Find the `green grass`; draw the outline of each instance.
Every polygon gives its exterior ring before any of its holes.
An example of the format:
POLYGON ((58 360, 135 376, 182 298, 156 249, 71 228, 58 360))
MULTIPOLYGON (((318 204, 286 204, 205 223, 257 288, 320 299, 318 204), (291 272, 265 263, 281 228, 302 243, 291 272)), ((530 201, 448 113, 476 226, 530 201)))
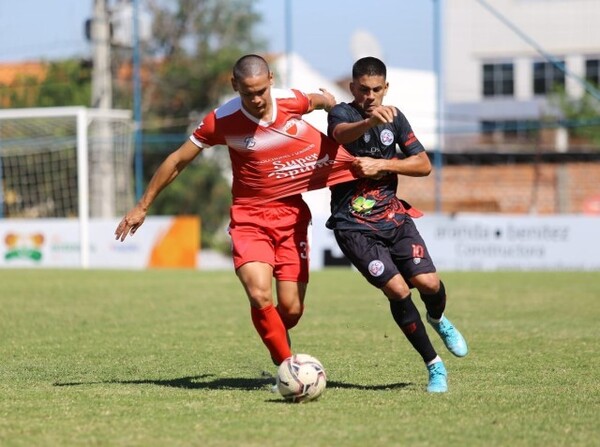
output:
POLYGON ((312 273, 304 319, 292 333, 295 352, 311 353, 322 361, 328 373, 328 388, 320 400, 305 404, 289 404, 268 390, 271 381, 263 372, 275 373, 268 355, 251 325, 247 301, 233 272, 154 271, 0 270, 0 445, 7 446, 369 446, 594 446, 600 438, 599 347, 600 329, 600 272, 442 273, 449 295, 447 315, 461 328, 472 350, 464 360, 451 357, 435 333, 429 332, 448 369, 450 391, 442 396, 426 394, 426 368, 392 321, 385 298, 354 271, 330 270, 312 273))

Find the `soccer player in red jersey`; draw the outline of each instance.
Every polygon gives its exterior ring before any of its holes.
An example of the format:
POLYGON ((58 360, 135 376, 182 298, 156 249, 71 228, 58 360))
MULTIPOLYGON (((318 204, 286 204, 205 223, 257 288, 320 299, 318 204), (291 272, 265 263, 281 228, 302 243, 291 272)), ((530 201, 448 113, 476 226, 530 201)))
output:
POLYGON ((273 75, 264 59, 257 55, 246 55, 238 60, 233 68, 232 85, 238 96, 209 113, 185 143, 167 157, 154 174, 141 199, 124 217, 115 231, 116 238, 123 241, 128 234, 133 235, 142 224, 153 199, 205 148, 216 145, 227 145, 231 157, 233 177, 229 232, 231 236, 234 267, 249 299, 252 322, 275 363, 279 364, 292 354, 287 331, 295 327, 304 312, 304 301, 309 275, 309 265, 307 231, 312 214, 299 193, 355 178, 349 169, 353 158, 335 142, 301 119, 303 115, 317 109, 330 110, 335 104, 335 98, 328 92, 305 94, 297 90, 272 88, 273 75), (277 304, 273 301, 272 277, 276 279, 277 304))

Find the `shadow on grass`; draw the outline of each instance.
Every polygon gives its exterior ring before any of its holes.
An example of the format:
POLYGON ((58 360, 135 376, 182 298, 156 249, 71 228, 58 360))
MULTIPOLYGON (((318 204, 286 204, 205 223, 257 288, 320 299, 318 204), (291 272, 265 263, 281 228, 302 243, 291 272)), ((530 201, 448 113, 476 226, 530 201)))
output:
MULTIPOLYGON (((55 382, 52 386, 63 387, 104 384, 116 384, 129 385, 146 384, 169 387, 187 389, 209 389, 213 390, 232 389, 238 389, 247 390, 260 389, 274 384, 274 379, 271 377, 249 378, 212 378, 216 376, 210 374, 162 380, 154 379, 126 380, 114 380, 87 382, 55 382)), ((374 391, 383 390, 400 389, 413 385, 410 383, 398 383, 375 385, 367 385, 355 384, 337 381, 327 381, 327 388, 353 389, 374 391)))

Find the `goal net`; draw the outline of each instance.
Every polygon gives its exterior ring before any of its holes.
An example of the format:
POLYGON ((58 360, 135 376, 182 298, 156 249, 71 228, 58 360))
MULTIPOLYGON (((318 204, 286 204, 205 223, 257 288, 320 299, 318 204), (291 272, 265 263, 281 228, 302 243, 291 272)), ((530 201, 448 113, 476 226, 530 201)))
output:
POLYGON ((82 230, 81 246, 84 251, 87 245, 87 222, 90 217, 111 218, 124 214, 133 204, 133 126, 130 111, 93 109, 82 107, 61 107, 55 108, 14 109, 0 110, 0 218, 79 218, 82 230))
POLYGON ((79 217, 82 206, 89 209, 89 217, 114 217, 123 213, 131 206, 133 200, 132 173, 132 121, 130 111, 89 109, 77 107, 61 108, 12 109, 0 111, 0 173, 3 192, 1 213, 3 217, 37 218, 42 217, 79 217), (81 165, 87 157, 87 166, 81 165))

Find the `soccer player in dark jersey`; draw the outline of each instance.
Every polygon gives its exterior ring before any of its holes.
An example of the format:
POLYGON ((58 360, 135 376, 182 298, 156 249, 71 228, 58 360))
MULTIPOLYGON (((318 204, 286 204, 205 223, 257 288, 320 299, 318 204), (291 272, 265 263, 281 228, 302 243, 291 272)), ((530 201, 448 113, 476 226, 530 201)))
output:
POLYGON ((421 214, 397 197, 398 175, 427 176, 431 170, 431 164, 424 148, 414 134, 408 121, 402 112, 395 107, 381 104, 388 88, 385 63, 375 57, 364 57, 353 65, 350 89, 354 99, 351 103, 339 103, 328 114, 328 134, 357 158, 352 165, 359 180, 331 186, 331 214, 326 226, 333 230, 340 249, 370 284, 382 290, 389 301, 392 316, 409 341, 422 357, 429 372, 428 392, 447 392, 447 373, 444 364, 432 345, 418 310, 411 299, 411 288, 418 290, 427 310, 427 320, 440 336, 451 353, 459 357, 465 356, 468 351, 465 339, 444 315, 446 304, 446 293, 426 246, 412 218, 421 214))

